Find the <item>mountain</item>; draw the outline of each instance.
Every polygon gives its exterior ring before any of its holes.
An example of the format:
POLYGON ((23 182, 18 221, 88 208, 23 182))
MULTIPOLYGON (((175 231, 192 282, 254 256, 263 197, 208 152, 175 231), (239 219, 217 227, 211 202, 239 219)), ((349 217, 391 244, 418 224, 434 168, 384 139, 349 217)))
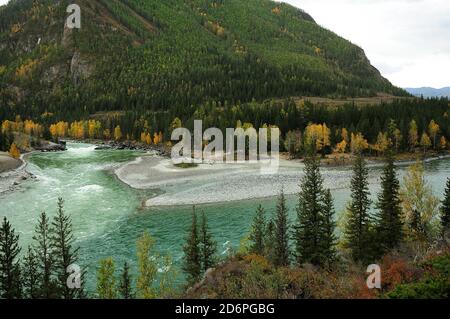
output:
POLYGON ((415 96, 422 96, 426 98, 438 97, 449 97, 450 99, 450 87, 446 87, 439 89, 428 87, 423 87, 419 88, 406 88, 405 90, 411 94, 415 96))
POLYGON ((55 115, 60 118, 81 117, 98 112, 130 110, 153 112, 172 110, 181 114, 188 113, 192 106, 212 101, 234 103, 292 96, 320 96, 329 97, 374 96, 381 92, 396 95, 406 95, 404 91, 395 87, 372 66, 361 48, 319 26, 309 14, 292 6, 267 0, 107 0, 12 0, 0 10, 0 118, 20 114, 34 117, 55 115), (75 3, 81 6, 81 29, 68 29, 65 25, 67 5, 75 3))

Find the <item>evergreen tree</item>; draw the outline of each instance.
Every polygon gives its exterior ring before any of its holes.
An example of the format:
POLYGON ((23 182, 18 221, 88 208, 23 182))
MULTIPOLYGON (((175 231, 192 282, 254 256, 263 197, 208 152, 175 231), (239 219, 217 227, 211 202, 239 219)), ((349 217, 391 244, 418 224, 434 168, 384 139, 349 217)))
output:
POLYGON ((197 227, 197 217, 195 207, 193 209, 191 230, 190 229, 186 244, 184 247, 184 262, 183 269, 186 273, 188 278, 188 283, 192 284, 198 281, 201 275, 201 271, 202 267, 201 262, 200 241, 198 232, 197 227))
POLYGON ((6 137, 2 132, 1 127, 0 130, 0 151, 5 151, 5 153, 8 149, 6 148, 7 140, 6 142, 6 137))
POLYGON ((275 265, 278 266, 285 266, 289 265, 290 250, 289 247, 289 235, 288 214, 288 210, 286 206, 286 199, 283 190, 280 195, 279 195, 274 224, 275 228, 274 231, 275 243, 274 241, 275 265))
POLYGON ((39 271, 37 263, 37 257, 34 251, 31 246, 30 246, 25 257, 24 257, 22 269, 22 275, 24 294, 25 298, 31 299, 35 299, 39 298, 39 271))
POLYGON ((444 197, 444 199, 442 203, 441 212, 442 213, 441 217, 441 221, 442 229, 444 234, 448 234, 450 231, 450 178, 448 178, 447 181, 444 197))
POLYGON ((252 243, 250 249, 251 253, 257 254, 263 256, 265 252, 265 238, 266 228, 265 211, 260 204, 256 211, 256 213, 253 222, 252 229, 249 237, 252 243))
POLYGON ((376 234, 375 238, 378 249, 377 253, 381 254, 398 246, 403 238, 403 228, 401 202, 399 192, 400 194, 400 184, 396 172, 393 156, 389 151, 381 180, 381 184, 382 190, 378 197, 376 220, 376 234))
POLYGON ((19 241, 19 234, 18 236, 5 216, 0 229, 0 297, 6 299, 12 299, 21 298, 21 287, 20 268, 18 258, 20 252, 19 241))
POLYGON ((271 263, 275 263, 275 225, 273 220, 271 218, 267 224, 266 231, 266 235, 264 239, 264 255, 271 263))
POLYGON ((323 259, 325 264, 328 265, 332 264, 336 258, 336 238, 335 234, 336 224, 334 217, 335 213, 333 199, 330 189, 326 190, 324 195, 323 216, 322 232, 323 232, 322 240, 321 245, 321 250, 323 253, 323 259))
POLYGON ((320 231, 323 224, 323 204, 324 200, 323 181, 320 171, 319 159, 314 155, 310 155, 305 160, 304 176, 301 183, 301 190, 299 194, 299 203, 297 209, 297 224, 295 228, 294 238, 296 246, 296 256, 298 264, 309 263, 317 265, 321 265, 323 261, 323 253, 320 246, 323 241, 323 233, 320 231))
POLYGON ((48 299, 57 297, 56 284, 53 279, 54 263, 50 241, 51 241, 50 236, 51 231, 50 228, 49 219, 44 211, 40 216, 40 218, 35 230, 35 235, 32 237, 35 242, 34 250, 37 257, 37 261, 40 287, 39 288, 39 297, 41 298, 48 299))
POLYGON ((100 260, 100 266, 97 272, 97 294, 100 299, 117 299, 116 283, 115 276, 114 277, 115 270, 115 266, 114 262, 112 258, 108 258, 100 260))
POLYGON ((54 263, 55 272, 57 277, 57 284, 62 298, 67 299, 72 299, 82 295, 82 288, 78 289, 70 289, 67 284, 68 275, 67 271, 69 266, 77 262, 79 248, 73 248, 73 240, 74 242, 71 220, 69 216, 64 213, 64 202, 62 198, 59 198, 57 205, 58 208, 57 213, 52 223, 52 232, 50 237, 52 249, 52 256, 54 263))
POLYGON ((201 263, 203 268, 203 272, 205 272, 209 269, 215 266, 216 262, 217 245, 212 238, 212 234, 211 234, 208 226, 206 217, 204 212, 202 212, 201 234, 200 243, 201 259, 201 263))
POLYGON ((368 175, 368 169, 365 160, 360 154, 356 160, 353 167, 353 175, 350 188, 351 190, 351 201, 347 209, 347 218, 345 228, 344 230, 345 246, 351 250, 352 256, 355 261, 359 261, 368 262, 370 259, 370 250, 369 246, 371 237, 370 207, 371 203, 369 190, 368 175))
POLYGON ((129 266, 127 262, 125 262, 123 268, 120 279, 119 287, 119 291, 120 295, 123 299, 133 299, 134 295, 132 289, 132 278, 129 272, 129 266))

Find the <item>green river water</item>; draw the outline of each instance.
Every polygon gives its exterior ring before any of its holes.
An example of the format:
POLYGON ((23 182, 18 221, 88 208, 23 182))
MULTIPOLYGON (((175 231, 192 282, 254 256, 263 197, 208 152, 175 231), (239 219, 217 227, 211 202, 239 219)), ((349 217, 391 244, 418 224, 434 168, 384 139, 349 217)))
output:
MULTIPOLYGON (((93 145, 68 143, 68 151, 59 153, 34 153, 28 159, 27 170, 38 178, 23 182, 17 191, 0 195, 0 217, 6 216, 20 235, 23 252, 31 242, 34 230, 39 214, 44 211, 51 216, 55 215, 57 198, 61 196, 65 201, 65 209, 71 215, 77 244, 80 248, 80 264, 87 268, 87 287, 90 292, 94 291, 97 264, 101 258, 112 256, 116 262, 116 268, 120 268, 124 261, 128 261, 135 270, 135 241, 147 230, 156 240, 159 253, 172 256, 176 269, 180 268, 182 257, 182 249, 191 218, 192 206, 183 206, 142 208, 143 201, 165 190, 135 190, 119 181, 111 171, 122 163, 134 160, 143 153, 128 151, 94 151, 93 145)), ((202 205, 198 207, 206 213, 220 252, 225 254, 227 247, 237 248, 242 238, 248 233, 255 209, 261 203, 269 212, 273 212, 275 207, 275 199, 251 199, 243 201, 202 205)), ((426 163, 426 175, 436 194, 441 197, 443 193, 446 178, 450 176, 450 158, 426 163)), ((349 187, 334 187, 333 192, 337 212, 340 214, 349 198, 349 187)), ((292 220, 294 220, 296 200, 295 196, 287 196, 292 220)), ((371 182, 371 190, 374 195, 379 189, 378 182, 371 182)), ((370 172, 376 176, 381 172, 379 167, 373 167, 370 172)), ((349 177, 351 172, 343 167, 342 171, 349 177)), ((182 284, 183 280, 181 273, 177 281, 182 284)), ((406 167, 400 167, 400 174, 404 173, 406 167)))

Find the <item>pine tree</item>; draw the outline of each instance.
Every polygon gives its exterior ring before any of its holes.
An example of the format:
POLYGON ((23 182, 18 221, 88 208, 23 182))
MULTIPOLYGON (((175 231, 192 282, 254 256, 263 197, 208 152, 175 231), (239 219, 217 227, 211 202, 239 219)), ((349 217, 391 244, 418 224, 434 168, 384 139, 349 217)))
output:
POLYGON ((67 271, 69 266, 77 262, 79 248, 73 248, 73 244, 74 240, 73 237, 72 224, 69 216, 64 213, 64 202, 62 198, 59 198, 57 205, 58 208, 57 213, 52 223, 52 232, 50 236, 52 251, 52 257, 54 260, 54 266, 57 279, 57 284, 62 298, 67 299, 73 299, 82 294, 82 287, 79 289, 70 289, 67 284, 68 275, 67 271))
POLYGON ((6 151, 8 150, 7 147, 6 135, 3 134, 1 128, 0 129, 0 151, 6 151))
POLYGON ((264 239, 264 255, 271 263, 275 263, 275 225, 273 220, 271 218, 267 224, 266 231, 266 235, 264 239))
POLYGON ((351 190, 351 201, 347 209, 348 214, 344 232, 345 246, 351 250, 352 256, 355 261, 359 261, 368 262, 370 258, 370 248, 367 246, 370 244, 371 232, 370 209, 371 203, 368 182, 368 170, 364 159, 360 154, 356 160, 353 167, 353 175, 350 188, 351 190))
POLYGON ((403 228, 401 202, 399 192, 400 194, 400 184, 396 172, 393 156, 388 154, 381 181, 382 190, 378 197, 376 220, 376 235, 375 239, 378 249, 377 253, 382 254, 398 246, 401 242, 403 238, 403 228))
POLYGON ((35 242, 34 250, 37 257, 38 272, 40 285, 39 290, 39 297, 46 299, 54 298, 57 296, 56 285, 53 278, 54 264, 50 243, 50 232, 51 234, 49 219, 44 211, 40 216, 39 222, 35 230, 35 235, 32 237, 35 242))
POLYGON ((18 258, 20 252, 19 241, 19 234, 18 236, 5 216, 0 229, 0 297, 6 299, 12 299, 21 298, 21 287, 20 268, 18 258))
POLYGON ((323 180, 320 171, 319 159, 314 155, 310 155, 305 160, 304 176, 301 183, 301 190, 299 194, 299 203, 297 209, 297 224, 295 228, 294 238, 296 246, 296 256, 298 264, 309 263, 317 265, 321 265, 323 261, 323 254, 320 245, 323 240, 321 229, 323 222, 323 197, 324 193, 323 188, 323 180))
POLYGON ((100 299, 116 299, 117 295, 116 286, 116 282, 114 274, 115 272, 115 266, 114 262, 112 258, 108 258, 100 260, 100 266, 97 272, 97 294, 100 299))
POLYGON ((286 199, 283 190, 280 195, 279 195, 274 224, 275 224, 274 234, 275 240, 274 244, 275 262, 275 266, 285 266, 289 265, 290 250, 289 247, 289 235, 288 214, 288 210, 286 206, 286 199))
POLYGON ((447 181, 444 197, 444 199, 442 203, 441 212, 441 221, 442 229, 444 234, 448 234, 450 231, 450 178, 448 178, 447 181))
POLYGON ((252 229, 249 237, 252 243, 252 244, 250 249, 251 253, 257 254, 263 256, 265 252, 265 238, 266 228, 265 211, 260 204, 256 211, 256 213, 253 222, 252 229))
POLYGON ((198 281, 201 275, 201 271, 202 267, 201 263, 200 250, 200 243, 199 236, 197 228, 197 217, 196 212, 194 206, 192 217, 192 223, 190 231, 188 236, 186 245, 184 247, 184 262, 183 269, 186 273, 188 278, 188 283, 192 284, 198 281))
POLYGON ((336 257, 336 238, 335 234, 336 224, 334 217, 335 213, 333 199, 330 189, 326 190, 324 195, 323 216, 323 223, 321 228, 323 233, 321 245, 321 251, 323 252, 323 256, 324 264, 331 265, 335 261, 336 257))
POLYGON ((119 287, 118 288, 120 295, 123 299, 133 299, 134 295, 132 289, 132 278, 129 272, 129 266, 127 262, 125 262, 123 268, 120 279, 119 287))
POLYGON ((209 230, 206 217, 204 212, 202 212, 202 217, 200 243, 201 259, 201 263, 203 268, 203 272, 205 272, 209 269, 215 266, 216 262, 217 245, 212 238, 212 235, 209 230))
POLYGON ((31 246, 30 246, 25 257, 24 257, 22 269, 22 276, 24 293, 24 297, 28 299, 35 299, 39 298, 39 275, 37 263, 37 257, 34 251, 31 246))

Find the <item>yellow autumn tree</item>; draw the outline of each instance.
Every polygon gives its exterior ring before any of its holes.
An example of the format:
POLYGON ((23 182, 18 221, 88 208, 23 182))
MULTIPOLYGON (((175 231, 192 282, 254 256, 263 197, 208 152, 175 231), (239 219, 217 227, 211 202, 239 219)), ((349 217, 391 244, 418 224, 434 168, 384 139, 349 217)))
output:
POLYGON ((305 138, 305 144, 309 146, 315 146, 316 150, 319 151, 330 145, 330 130, 326 124, 309 124, 306 129, 304 134, 305 138))
POLYGON ((120 141, 121 140, 123 135, 121 129, 119 125, 115 127, 114 134, 114 138, 116 141, 120 141))
POLYGON ((146 139, 147 135, 145 132, 142 132, 140 136, 140 139, 141 143, 146 143, 146 139))
POLYGON ((145 142, 147 145, 151 145, 152 143, 152 138, 150 133, 148 133, 145 138, 145 142))
POLYGON ((347 142, 344 140, 343 140, 339 143, 337 143, 335 148, 334 152, 341 154, 344 154, 346 150, 347 146, 347 142))
POLYGON ((20 152, 15 143, 12 143, 10 147, 9 153, 12 157, 16 159, 20 158, 20 152))
POLYGON ((445 150, 447 147, 447 141, 445 137, 446 136, 442 136, 440 140, 440 148, 441 150, 445 150))
POLYGON ((423 149, 424 153, 432 146, 432 144, 431 140, 427 134, 427 133, 424 132, 422 135, 420 142, 420 144, 423 149))
POLYGON ((440 130, 440 126, 433 120, 431 120, 428 127, 429 135, 430 136, 433 143, 433 148, 436 149, 437 138, 437 134, 438 134, 440 130))
POLYGON ((348 144, 350 140, 349 135, 349 133, 347 129, 346 128, 342 128, 341 130, 341 134, 340 134, 343 141, 346 141, 347 143, 348 144))
POLYGON ((106 128, 108 129, 106 129, 103 131, 103 135, 106 140, 110 140, 111 138, 111 133, 110 129, 106 128))
POLYGON ((377 141, 376 142, 372 147, 379 155, 383 155, 389 148, 391 144, 391 142, 388 137, 387 133, 384 133, 380 132, 377 137, 377 141))
POLYGON ((368 149, 369 148, 369 144, 367 140, 364 138, 363 134, 358 132, 357 134, 352 133, 351 136, 351 150, 353 154, 359 154, 368 149))
POLYGON ((408 143, 410 147, 411 152, 412 151, 416 148, 419 143, 419 137, 417 124, 415 120, 412 120, 410 123, 409 127, 408 138, 408 143))

